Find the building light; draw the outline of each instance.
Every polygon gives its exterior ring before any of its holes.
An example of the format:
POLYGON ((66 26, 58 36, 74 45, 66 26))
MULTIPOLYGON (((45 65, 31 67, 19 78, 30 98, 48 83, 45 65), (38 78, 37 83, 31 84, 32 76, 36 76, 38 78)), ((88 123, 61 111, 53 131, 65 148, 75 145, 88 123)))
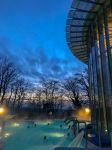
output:
POLYGON ((0 107, 0 115, 4 114, 5 110, 3 107, 0 107))
POLYGON ((85 108, 85 112, 88 113, 90 113, 90 109, 89 108, 85 108))
POLYGON ((5 115, 8 113, 8 109, 4 106, 0 106, 0 116, 5 115))

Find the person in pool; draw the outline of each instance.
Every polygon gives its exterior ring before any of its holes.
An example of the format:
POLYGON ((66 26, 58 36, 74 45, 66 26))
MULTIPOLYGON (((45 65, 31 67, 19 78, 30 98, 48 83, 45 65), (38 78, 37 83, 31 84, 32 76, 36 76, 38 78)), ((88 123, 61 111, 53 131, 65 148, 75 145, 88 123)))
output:
POLYGON ((69 129, 72 127, 69 125, 68 128, 69 129))
POLYGON ((43 140, 47 142, 48 140, 47 136, 44 136, 43 140))
POLYGON ((34 121, 34 127, 38 126, 37 125, 36 121, 35 123, 34 121))
POLYGON ((30 128, 29 124, 27 127, 28 128, 30 128))
POLYGON ((67 133, 67 136, 70 136, 70 133, 67 133))
POLYGON ((62 125, 60 125, 60 128, 62 128, 62 125))
POLYGON ((47 140, 47 136, 43 136, 45 137, 42 139, 47 140))

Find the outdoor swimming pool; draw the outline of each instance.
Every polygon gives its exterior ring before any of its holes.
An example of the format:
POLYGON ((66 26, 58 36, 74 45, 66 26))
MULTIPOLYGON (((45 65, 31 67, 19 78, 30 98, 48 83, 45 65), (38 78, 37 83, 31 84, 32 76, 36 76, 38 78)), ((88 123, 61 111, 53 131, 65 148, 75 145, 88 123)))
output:
POLYGON ((48 120, 46 121, 39 121, 31 122, 33 121, 21 122, 12 122, 10 123, 5 125, 5 141, 4 150, 44 150, 44 149, 48 150, 52 150, 56 147, 58 146, 62 146, 66 147, 67 146, 73 141, 74 137, 72 130, 68 129, 68 126, 63 123, 65 122, 57 120, 54 121, 48 120), (68 132, 71 135, 67 136, 68 132))

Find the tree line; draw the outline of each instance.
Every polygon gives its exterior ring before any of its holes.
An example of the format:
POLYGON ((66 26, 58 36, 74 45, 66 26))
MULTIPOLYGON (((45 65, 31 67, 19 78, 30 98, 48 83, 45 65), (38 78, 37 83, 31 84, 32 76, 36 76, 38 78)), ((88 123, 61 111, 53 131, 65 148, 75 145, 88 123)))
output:
POLYGON ((88 70, 86 69, 81 74, 80 72, 60 81, 56 79, 50 79, 52 78, 47 79, 43 77, 42 78, 37 84, 31 83, 31 81, 29 81, 19 73, 16 66, 7 58, 0 58, 0 104, 4 104, 11 108, 13 110, 20 110, 26 105, 30 107, 31 109, 49 111, 62 110, 62 109, 65 103, 66 104, 71 103, 72 104, 74 108, 81 108, 84 101, 84 99, 88 100, 89 94, 88 73, 88 70))

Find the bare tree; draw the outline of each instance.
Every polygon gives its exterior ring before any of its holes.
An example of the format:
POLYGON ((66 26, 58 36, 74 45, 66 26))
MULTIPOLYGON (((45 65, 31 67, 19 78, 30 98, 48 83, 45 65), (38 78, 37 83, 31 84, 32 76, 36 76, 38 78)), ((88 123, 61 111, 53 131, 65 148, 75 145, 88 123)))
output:
POLYGON ((13 96, 12 106, 14 111, 15 107, 17 107, 19 109, 22 107, 23 103, 24 100, 27 93, 28 86, 29 84, 28 83, 24 78, 18 77, 15 81, 12 88, 13 96))
POLYGON ((0 89, 1 103, 5 102, 4 101, 4 98, 6 94, 6 92, 10 84, 13 82, 17 75, 17 72, 13 63, 8 60, 7 58, 2 58, 4 59, 0 59, 0 89))
POLYGON ((77 79, 78 84, 79 84, 81 89, 86 95, 86 97, 87 95, 89 99, 89 81, 88 70, 86 67, 82 73, 79 73, 75 74, 75 75, 77 79))
POLYGON ((8 89, 9 96, 6 100, 6 105, 9 106, 11 101, 12 101, 14 88, 14 83, 15 82, 11 83, 8 89))
POLYGON ((42 87, 45 99, 44 102, 44 108, 47 112, 48 109, 56 109, 54 108, 56 103, 55 102, 56 98, 57 100, 58 93, 57 92, 59 88, 59 81, 52 79, 47 79, 49 80, 43 79, 41 82, 42 87))
POLYGON ((64 96, 65 92, 64 91, 66 90, 63 89, 61 84, 59 84, 59 89, 58 89, 55 97, 55 101, 56 105, 54 106, 56 106, 58 110, 62 110, 64 101, 64 96))
POLYGON ((43 102, 42 96, 43 98, 42 94, 43 96, 43 91, 41 87, 39 85, 35 87, 33 87, 32 91, 32 95, 33 95, 31 99, 32 99, 31 102, 33 105, 34 109, 39 110, 42 108, 43 102))
POLYGON ((68 92, 69 99, 70 99, 74 106, 75 107, 79 107, 77 108, 81 107, 81 103, 79 99, 79 88, 76 78, 72 77, 67 79, 66 78, 64 85, 65 90, 68 92))
POLYGON ((75 74, 71 77, 70 77, 65 81, 64 88, 68 91, 68 95, 72 102, 74 106, 81 107, 82 104, 86 104, 88 103, 89 95, 89 83, 88 74, 88 70, 86 67, 83 72, 80 72, 75 74), (79 99, 80 97, 80 101, 79 99))
POLYGON ((38 102, 41 102, 42 98, 41 100, 42 96, 42 91, 41 87, 40 87, 36 89, 36 97, 38 102))
POLYGON ((49 91, 51 101, 54 101, 55 99, 58 95, 57 91, 58 93, 59 91, 58 92, 59 86, 59 81, 55 80, 52 80, 48 83, 50 84, 49 88, 50 92, 49 91))
POLYGON ((25 98, 25 93, 26 95, 28 85, 24 79, 22 78, 20 78, 19 83, 18 97, 17 101, 17 105, 18 111, 22 106, 23 102, 25 98))

